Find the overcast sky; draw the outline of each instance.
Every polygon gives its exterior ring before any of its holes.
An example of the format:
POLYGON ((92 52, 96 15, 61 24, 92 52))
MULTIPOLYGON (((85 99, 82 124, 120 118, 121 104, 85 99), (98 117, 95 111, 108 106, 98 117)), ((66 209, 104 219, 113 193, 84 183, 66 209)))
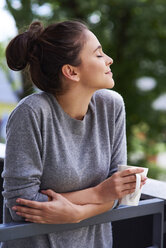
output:
POLYGON ((16 30, 15 23, 12 16, 8 13, 8 11, 4 9, 5 1, 6 0, 0 0, 0 42, 3 41, 8 40, 6 39, 11 38, 16 34, 16 30))

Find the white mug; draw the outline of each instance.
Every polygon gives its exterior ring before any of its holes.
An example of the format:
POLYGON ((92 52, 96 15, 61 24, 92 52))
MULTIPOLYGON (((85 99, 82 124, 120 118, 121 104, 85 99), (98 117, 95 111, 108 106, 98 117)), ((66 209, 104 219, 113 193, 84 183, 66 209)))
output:
POLYGON ((118 165, 118 171, 122 171, 130 168, 140 168, 145 170, 141 173, 135 174, 136 176, 136 187, 134 193, 129 194, 123 197, 120 202, 121 205, 125 205, 136 206, 140 203, 139 202, 141 194, 141 187, 140 189, 141 181, 141 175, 147 176, 148 170, 148 168, 140 167, 125 165, 118 165))

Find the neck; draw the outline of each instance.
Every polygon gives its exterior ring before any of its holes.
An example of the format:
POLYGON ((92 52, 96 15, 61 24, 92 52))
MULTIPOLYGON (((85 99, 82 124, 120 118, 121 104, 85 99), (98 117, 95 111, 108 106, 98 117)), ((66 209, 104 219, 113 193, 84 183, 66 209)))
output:
POLYGON ((86 115, 91 98, 94 92, 89 93, 82 91, 81 93, 80 91, 78 92, 75 90, 70 90, 68 91, 62 95, 56 95, 56 98, 59 103, 65 112, 73 118, 79 120, 83 120, 84 116, 86 115))

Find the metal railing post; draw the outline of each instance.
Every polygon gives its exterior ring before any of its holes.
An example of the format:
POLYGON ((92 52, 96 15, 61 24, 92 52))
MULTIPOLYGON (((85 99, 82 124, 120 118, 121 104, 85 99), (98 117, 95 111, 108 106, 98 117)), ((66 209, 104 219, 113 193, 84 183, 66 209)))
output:
POLYGON ((164 234, 163 230, 164 216, 164 208, 162 211, 162 208, 160 213, 154 215, 153 218, 153 243, 154 247, 163 248, 163 232, 164 234))

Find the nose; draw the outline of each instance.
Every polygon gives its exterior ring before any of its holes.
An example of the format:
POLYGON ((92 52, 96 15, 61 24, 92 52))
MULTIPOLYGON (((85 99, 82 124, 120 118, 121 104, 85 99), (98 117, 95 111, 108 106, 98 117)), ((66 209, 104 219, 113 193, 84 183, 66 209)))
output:
POLYGON ((113 59, 107 55, 106 56, 106 65, 109 66, 107 65, 112 65, 113 63, 113 59))

